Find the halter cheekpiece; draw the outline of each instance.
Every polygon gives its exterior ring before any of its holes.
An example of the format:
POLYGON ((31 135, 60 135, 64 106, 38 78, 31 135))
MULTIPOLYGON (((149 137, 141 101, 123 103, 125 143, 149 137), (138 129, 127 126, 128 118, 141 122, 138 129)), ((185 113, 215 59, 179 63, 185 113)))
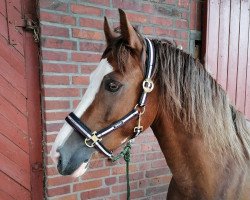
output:
POLYGON ((110 125, 98 131, 92 131, 83 123, 81 121, 73 112, 68 115, 65 119, 70 126, 76 131, 81 134, 85 137, 85 145, 91 148, 94 147, 108 157, 112 159, 113 155, 112 151, 108 150, 101 142, 103 137, 108 134, 112 132, 122 126, 127 122, 137 116, 138 117, 138 121, 137 125, 134 129, 134 138, 138 136, 143 130, 143 126, 141 126, 141 117, 145 111, 145 105, 147 94, 151 92, 154 88, 154 84, 152 80, 152 75, 153 73, 155 53, 153 45, 151 41, 147 38, 145 38, 147 59, 146 60, 146 71, 144 80, 142 84, 143 90, 137 105, 126 115, 120 119, 116 121, 110 125))

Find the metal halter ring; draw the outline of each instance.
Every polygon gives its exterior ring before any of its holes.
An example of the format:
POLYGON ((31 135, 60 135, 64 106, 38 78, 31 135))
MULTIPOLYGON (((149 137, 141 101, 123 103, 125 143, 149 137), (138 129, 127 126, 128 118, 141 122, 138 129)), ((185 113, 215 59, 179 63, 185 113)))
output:
POLYGON ((140 104, 135 104, 137 105, 133 108, 139 111, 139 115, 143 115, 145 111, 145 105, 143 106, 138 105, 140 104), (141 109, 138 108, 139 106, 140 108, 141 109), (140 111, 141 110, 143 111, 140 111))
POLYGON ((154 89, 154 85, 153 81, 149 78, 148 78, 144 80, 142 86, 143 86, 143 90, 147 93, 149 93, 154 89))
POLYGON ((97 142, 99 142, 103 139, 102 138, 98 138, 98 136, 96 136, 96 132, 97 133, 95 130, 92 134, 91 138, 86 138, 85 141, 85 145, 91 148, 95 146, 93 145, 97 142), (90 140, 94 141, 90 144, 88 143, 90 140))

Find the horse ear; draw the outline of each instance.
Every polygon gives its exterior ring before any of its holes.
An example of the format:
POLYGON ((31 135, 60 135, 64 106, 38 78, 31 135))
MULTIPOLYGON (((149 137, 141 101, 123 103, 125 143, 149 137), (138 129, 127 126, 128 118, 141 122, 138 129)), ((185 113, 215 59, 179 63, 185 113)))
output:
POLYGON ((110 25, 109 27, 108 21, 106 17, 104 17, 104 31, 107 44, 110 44, 114 39, 116 36, 115 32, 111 30, 110 25))
POLYGON ((120 20, 120 24, 121 34, 123 38, 127 40, 128 45, 135 49, 140 50, 138 51, 142 50, 142 44, 138 36, 138 35, 131 24, 128 20, 126 15, 124 11, 121 9, 117 9, 119 10, 120 20))

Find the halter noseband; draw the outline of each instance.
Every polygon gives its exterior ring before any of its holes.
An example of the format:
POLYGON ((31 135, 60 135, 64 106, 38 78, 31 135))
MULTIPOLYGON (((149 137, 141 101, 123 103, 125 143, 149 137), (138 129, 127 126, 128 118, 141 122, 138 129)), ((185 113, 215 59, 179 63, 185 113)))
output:
POLYGON ((152 80, 152 75, 154 64, 154 48, 152 42, 147 38, 145 38, 147 50, 146 51, 147 55, 146 64, 146 71, 145 78, 142 84, 143 90, 137 105, 126 115, 120 119, 116 121, 110 125, 98 131, 93 132, 83 123, 80 120, 73 112, 68 115, 65 119, 70 126, 76 131, 81 134, 85 137, 85 144, 90 148, 94 147, 103 153, 103 154, 112 159, 114 154, 109 150, 101 143, 102 137, 112 132, 122 126, 127 122, 134 118, 134 117, 138 116, 138 121, 137 125, 134 129, 134 138, 138 136, 143 130, 143 128, 141 125, 141 117, 145 110, 145 105, 147 94, 151 92, 154 88, 154 84, 152 80))

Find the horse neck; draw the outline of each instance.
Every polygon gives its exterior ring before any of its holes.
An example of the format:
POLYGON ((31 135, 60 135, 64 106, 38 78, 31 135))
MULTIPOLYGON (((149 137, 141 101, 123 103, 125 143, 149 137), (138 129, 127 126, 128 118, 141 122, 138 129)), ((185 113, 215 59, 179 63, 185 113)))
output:
POLYGON ((205 194, 210 195, 214 195, 215 191, 217 190, 216 186, 223 185, 226 185, 228 180, 230 179, 227 174, 223 173, 230 163, 227 159, 219 161, 221 163, 215 162, 216 156, 209 151, 207 146, 204 142, 204 140, 199 133, 194 134, 187 131, 185 127, 180 120, 168 117, 171 116, 166 112, 161 112, 160 114, 158 113, 156 118, 154 122, 151 127, 159 143, 168 165, 173 175, 173 179, 178 190, 183 190, 184 193, 192 195, 195 193, 199 196, 199 191, 201 195, 205 194), (224 184, 221 178, 226 180, 224 184))

